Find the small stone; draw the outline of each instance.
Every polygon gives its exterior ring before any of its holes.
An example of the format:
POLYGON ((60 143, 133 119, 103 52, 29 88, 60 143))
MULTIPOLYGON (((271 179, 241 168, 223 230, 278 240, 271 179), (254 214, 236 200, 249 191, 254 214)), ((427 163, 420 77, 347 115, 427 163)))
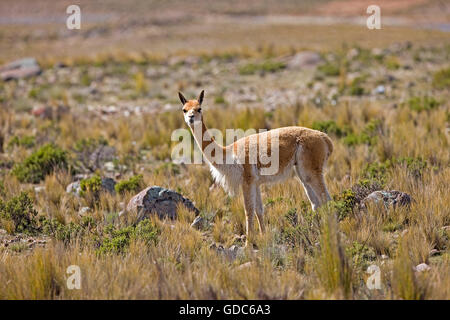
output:
POLYGON ((84 215, 92 209, 89 207, 82 207, 78 212, 79 215, 82 216, 84 215))
POLYGON ((38 194, 44 191, 45 191, 45 187, 43 186, 38 186, 34 188, 35 193, 38 194))
POLYGON ((66 187, 66 193, 73 193, 77 195, 79 195, 81 191, 80 185, 80 181, 76 181, 71 183, 66 187))
POLYGON ((297 53, 287 64, 288 68, 297 68, 301 69, 305 68, 309 68, 317 66, 318 64, 322 62, 322 58, 321 57, 318 53, 310 51, 305 51, 303 52, 297 53))
POLYGON ((112 172, 115 170, 115 166, 113 162, 109 161, 110 162, 106 162, 104 165, 104 169, 107 171, 112 172))
POLYGON ((380 85, 376 87, 375 92, 378 94, 384 94, 386 90, 385 87, 386 86, 380 85))
POLYGON ((205 223, 205 219, 200 216, 197 216, 194 220, 191 225, 192 228, 199 230, 203 227, 205 223))
POLYGON ((422 263, 420 264, 415 267, 415 271, 420 272, 422 272, 427 271, 431 269, 432 268, 425 263, 422 263))

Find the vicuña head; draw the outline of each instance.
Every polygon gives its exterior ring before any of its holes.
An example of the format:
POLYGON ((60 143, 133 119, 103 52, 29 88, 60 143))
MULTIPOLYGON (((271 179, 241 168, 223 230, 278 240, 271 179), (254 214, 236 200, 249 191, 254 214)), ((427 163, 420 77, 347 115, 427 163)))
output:
POLYGON ((202 121, 201 106, 203 101, 204 95, 204 90, 202 90, 197 100, 187 100, 180 91, 179 93, 179 97, 183 105, 184 118, 186 123, 190 126, 194 124, 196 122, 202 121))
POLYGON ((210 167, 211 172, 216 182, 222 186, 228 193, 235 194, 241 188, 243 192, 246 221, 246 228, 247 244, 253 242, 253 218, 255 213, 257 218, 260 232, 264 232, 263 205, 260 192, 260 185, 267 183, 279 182, 292 176, 293 170, 300 180, 314 211, 330 199, 324 180, 324 174, 327 161, 333 149, 332 141, 325 133, 307 128, 295 126, 279 128, 244 137, 225 147, 218 144, 210 135, 204 123, 201 109, 204 98, 204 91, 202 91, 197 100, 188 100, 179 92, 179 97, 183 106, 184 118, 193 133, 195 140, 202 152, 210 167), (266 163, 267 155, 271 154, 270 161, 276 161, 275 166, 276 170, 267 173, 267 166, 273 167, 274 163, 266 163))

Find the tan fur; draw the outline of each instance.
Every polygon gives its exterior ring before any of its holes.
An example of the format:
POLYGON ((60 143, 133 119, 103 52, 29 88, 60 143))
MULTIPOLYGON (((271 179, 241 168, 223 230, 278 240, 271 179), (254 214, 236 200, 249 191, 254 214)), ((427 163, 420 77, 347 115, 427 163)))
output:
MULTIPOLYGON (((246 227, 247 243, 252 242, 253 217, 255 213, 258 221, 260 232, 264 232, 263 207, 259 186, 266 183, 281 181, 291 176, 292 169, 294 169, 301 181, 314 210, 330 199, 323 177, 326 163, 333 150, 333 145, 331 140, 325 133, 307 128, 291 126, 271 130, 242 138, 225 147, 219 145, 214 141, 197 141, 201 138, 195 139, 203 151, 211 144, 216 144, 215 147, 223 150, 225 160, 227 154, 233 154, 234 158, 242 151, 246 161, 240 163, 228 164, 216 163, 213 158, 208 158, 213 176, 223 178, 222 180, 232 185, 237 183, 242 187, 246 217, 246 227), (275 152, 272 148, 272 141, 277 135, 279 146, 278 152, 279 162, 278 171, 271 175, 263 175, 261 169, 270 165, 260 163, 261 147, 266 142, 268 156, 275 152), (251 164, 249 160, 250 156, 250 150, 257 150, 257 164, 251 164)), ((184 104, 185 119, 191 129, 193 129, 193 124, 187 121, 187 117, 191 117, 201 121, 202 136, 208 133, 200 112, 201 104, 196 100, 188 100, 184 104)))

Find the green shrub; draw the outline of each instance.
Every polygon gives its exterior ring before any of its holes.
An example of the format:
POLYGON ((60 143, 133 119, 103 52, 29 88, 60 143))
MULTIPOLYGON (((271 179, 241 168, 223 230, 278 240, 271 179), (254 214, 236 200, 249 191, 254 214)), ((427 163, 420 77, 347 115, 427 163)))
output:
POLYGON ((8 143, 8 147, 18 146, 22 146, 26 148, 30 148, 34 146, 35 144, 35 140, 34 136, 26 136, 19 138, 18 136, 14 136, 8 143))
POLYGON ((0 199, 4 197, 6 194, 6 189, 4 185, 4 182, 2 181, 0 181, 0 199))
POLYGON ((318 130, 326 133, 335 135, 337 137, 341 137, 346 136, 349 130, 348 128, 341 128, 337 125, 335 121, 331 120, 327 121, 317 121, 312 124, 312 129, 318 130))
POLYGON ((414 177, 418 178, 422 177, 423 173, 423 172, 428 166, 428 162, 420 157, 415 158, 413 157, 403 157, 395 160, 396 164, 400 164, 406 166, 407 169, 409 173, 413 175, 414 177))
POLYGON ((259 72, 262 73, 266 73, 268 72, 273 73, 282 70, 286 68, 286 67, 285 63, 268 60, 262 63, 258 64, 250 63, 243 66, 239 69, 239 73, 242 75, 251 75, 259 72))
POLYGON ((351 133, 349 134, 342 139, 343 143, 348 146, 352 146, 360 144, 360 138, 357 134, 353 133, 351 133))
POLYGON ((450 88, 450 68, 445 68, 447 69, 442 69, 434 73, 432 83, 435 88, 440 89, 450 88))
POLYGON ((56 239, 65 243, 68 243, 83 234, 83 228, 81 225, 71 222, 65 225, 54 219, 49 220, 45 218, 41 220, 43 233, 53 237, 56 239))
POLYGON ((57 168, 64 169, 68 169, 68 159, 67 152, 52 144, 48 144, 43 146, 32 154, 21 163, 14 166, 12 173, 18 178, 20 182, 38 183, 57 168))
POLYGON ((141 190, 144 186, 143 176, 144 175, 141 174, 133 176, 127 180, 122 181, 118 182, 115 186, 115 189, 117 193, 133 192, 137 192, 141 190))
POLYGON ((394 56, 388 56, 390 57, 385 57, 384 62, 385 65, 388 70, 396 70, 400 68, 400 64, 398 58, 394 56))
POLYGON ((351 132, 346 135, 342 140, 345 145, 350 146, 361 144, 366 144, 370 146, 376 145, 378 138, 379 129, 381 128, 381 121, 377 119, 369 121, 369 123, 364 127, 362 131, 359 135, 351 132))
POLYGON ((156 225, 148 219, 144 219, 135 226, 130 226, 119 229, 112 225, 106 227, 97 252, 101 254, 115 253, 117 254, 124 253, 127 249, 131 241, 139 240, 143 241, 146 245, 157 244, 158 238, 160 232, 156 225))
POLYGON ((214 100, 215 103, 218 104, 224 104, 226 102, 224 97, 221 94, 220 96, 216 96, 214 100))
POLYGON ((363 79, 362 77, 358 77, 354 79, 353 80, 350 85, 349 90, 349 94, 355 96, 360 96, 364 94, 364 89, 361 85, 363 81, 363 79))
POLYGON ((80 190, 80 195, 83 196, 89 193, 90 194, 97 198, 99 195, 102 188, 102 180, 100 176, 96 175, 95 175, 91 177, 80 181, 80 186, 81 192, 80 190))
POLYGON ((326 76, 338 76, 340 73, 340 69, 339 64, 336 64, 328 62, 324 64, 319 66, 318 69, 321 72, 326 76))
POLYGON ((380 184, 381 186, 385 185, 387 178, 387 174, 389 169, 392 168, 392 164, 390 160, 388 160, 384 162, 376 162, 368 164, 363 168, 362 174, 362 178, 367 180, 373 182, 380 184))
POLYGON ((79 224, 72 222, 64 224, 55 219, 49 219, 45 217, 41 217, 40 221, 42 233, 53 237, 57 240, 62 241, 66 244, 85 235, 89 231, 96 227, 96 223, 93 217, 88 216, 84 216, 81 220, 79 224))
POLYGON ((369 266, 370 262, 374 261, 376 258, 376 254, 373 248, 369 247, 365 244, 362 244, 356 241, 352 243, 352 245, 346 248, 346 252, 352 259, 354 267, 355 266, 360 268, 364 270, 369 266))
POLYGON ((413 97, 408 100, 408 105, 410 109, 416 111, 420 112, 421 111, 430 110, 438 107, 439 106, 439 102, 435 99, 432 97, 426 96, 422 96, 424 97, 413 97))
POLYGON ((345 189, 341 194, 336 197, 332 203, 332 205, 336 211, 337 213, 338 220, 341 220, 345 218, 350 214, 351 214, 356 204, 356 196, 354 191, 350 189, 345 189))
POLYGON ((19 233, 34 234, 39 230, 37 216, 38 212, 34 208, 32 200, 26 192, 22 192, 20 195, 16 196, 5 202, 0 199, 0 219, 12 222, 13 230, 8 230, 12 233, 19 233))

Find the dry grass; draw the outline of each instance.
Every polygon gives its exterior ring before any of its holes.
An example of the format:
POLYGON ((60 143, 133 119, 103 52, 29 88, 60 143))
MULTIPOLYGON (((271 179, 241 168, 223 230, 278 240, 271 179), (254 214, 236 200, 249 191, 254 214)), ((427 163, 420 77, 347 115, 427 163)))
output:
MULTIPOLYGON (((142 15, 127 17, 132 6, 112 1, 123 16, 111 18, 111 24, 86 23, 79 34, 57 33, 54 24, 5 26, 0 31, 0 63, 24 55, 36 56, 44 70, 40 77, 0 83, 0 229, 6 230, 0 236, 0 299, 450 299, 450 185, 449 110, 450 92, 446 86, 449 54, 448 33, 390 26, 374 32, 355 25, 257 24, 249 17, 232 21, 218 17, 214 22, 195 19, 206 9, 202 7, 188 17, 175 15, 169 22, 153 16, 136 23, 142 15), (242 198, 230 198, 221 188, 211 188, 213 181, 206 165, 177 165, 169 160, 174 143, 170 138, 173 130, 186 127, 176 95, 178 89, 191 96, 204 87, 207 93, 203 113, 209 128, 268 129, 293 125, 311 127, 332 120, 340 133, 329 133, 335 146, 327 168, 326 182, 335 202, 313 214, 299 181, 291 179, 282 184, 261 187, 266 216, 266 234, 256 236, 257 252, 246 248, 233 260, 214 248, 242 246, 245 223, 242 198), (129 221, 119 221, 118 214, 133 194, 88 193, 80 198, 66 192, 66 186, 75 179, 69 171, 54 171, 37 185, 19 182, 11 170, 39 147, 51 142, 67 151, 72 165, 77 154, 76 144, 84 139, 101 139, 117 151, 114 173, 99 167, 96 173, 123 180, 142 173, 145 186, 158 185, 175 190, 194 201, 208 223, 201 231, 190 227, 194 214, 181 208, 175 221, 151 219, 149 225, 155 233, 138 234, 129 221), (369 205, 366 210, 345 210, 338 206, 351 187, 362 181, 382 184, 384 189, 404 191, 415 199, 409 207, 389 208, 369 205), (51 222, 55 230, 40 230, 37 234, 13 235, 14 223, 2 213, 2 204, 16 198, 23 190, 29 194, 43 224, 51 222), (257 69, 266 62, 282 65, 303 48, 320 51, 321 56, 340 71, 337 76, 328 76, 316 69, 288 68, 263 73, 239 74, 243 67, 250 65, 257 69), (69 111, 51 119, 42 119, 29 115, 31 107, 66 105, 69 111), (382 289, 370 290, 366 287, 367 267, 373 263, 381 268, 382 289), (81 290, 68 290, 66 268, 77 264, 81 270, 81 290), (437 104, 412 109, 408 101, 416 97, 431 96, 437 104), (355 77, 363 78, 363 96, 350 96, 355 77), (151 106, 140 113, 124 114, 122 107, 151 106), (13 138, 34 137, 34 145, 9 143, 13 138), (416 273, 413 268, 421 263, 429 264, 431 270, 416 273), (97 109, 117 104, 119 111, 111 114, 97 109), (28 239, 48 240, 44 246, 29 246, 28 239), (381 96, 372 92, 379 85, 385 86, 387 92, 381 96), (387 49, 387 53, 372 54, 371 48, 387 49), (61 60, 67 64, 67 68, 52 67, 61 60), (354 47, 360 53, 356 58, 349 55, 354 47), (82 214, 78 210, 87 206, 92 209, 82 214), (295 99, 282 100, 293 91, 295 99), (6 239, 20 240, 6 246, 6 239), (333 90, 337 100, 328 97, 333 90)), ((92 11, 100 15, 103 2, 81 1, 92 11)), ((251 13, 236 5, 234 13, 264 14, 264 6, 257 5, 251 13)), ((278 6, 281 15, 298 4, 287 0, 278 6)), ((305 2, 297 10, 314 13, 312 2, 305 2)), ((215 13, 227 14, 226 8, 216 4, 215 13)), ((10 10, 19 10, 27 1, 20 0, 10 10)), ((42 13, 50 2, 46 0, 36 12, 42 13)), ((143 1, 137 0, 133 4, 142 5, 140 12, 147 8, 143 1)))
MULTIPOLYGON (((55 240, 45 248, 18 253, 2 248, 0 268, 1 279, 0 297, 9 299, 36 298, 52 299, 93 298, 207 299, 252 298, 357 298, 418 299, 449 298, 449 255, 449 235, 442 228, 450 223, 450 215, 448 209, 450 172, 447 140, 438 138, 445 127, 445 107, 428 112, 408 114, 414 121, 397 121, 406 107, 388 109, 374 102, 361 106, 357 103, 350 105, 344 103, 319 109, 308 106, 295 106, 279 109, 267 124, 271 127, 306 124, 325 118, 337 118, 340 124, 357 128, 363 126, 361 112, 383 119, 387 129, 380 133, 379 141, 389 140, 393 147, 391 158, 421 156, 434 164, 421 172, 419 179, 406 167, 399 165, 387 171, 388 188, 409 192, 415 200, 410 208, 385 211, 372 207, 366 212, 356 213, 339 222, 333 219, 333 209, 323 209, 324 219, 312 217, 301 203, 307 200, 298 182, 293 180, 281 185, 263 188, 263 198, 266 204, 267 234, 257 237, 258 253, 247 251, 232 262, 208 247, 214 242, 231 245, 236 235, 245 233, 242 202, 239 198, 229 199, 221 189, 208 190, 212 182, 206 165, 188 165, 175 172, 167 166, 155 171, 158 164, 145 165, 144 180, 148 185, 160 185, 178 190, 195 201, 203 214, 210 215, 214 224, 209 231, 200 232, 188 227, 194 216, 186 211, 176 222, 156 221, 161 229, 158 245, 146 245, 134 239, 124 254, 99 255, 91 244, 88 235, 65 244, 55 240), (374 249, 377 257, 374 262, 383 265, 384 288, 372 293, 364 285, 365 269, 359 265, 352 265, 352 259, 345 250, 356 241, 374 249), (79 265, 82 271, 82 290, 68 290, 65 285, 65 269, 72 264, 79 265), (424 275, 415 273, 411 267, 424 262, 433 268, 424 275), (295 210, 296 222, 288 218, 289 210, 295 210), (429 256, 434 247, 441 252, 438 256, 429 256), (247 262, 251 265, 238 269, 239 265, 247 262), (389 259, 381 261, 381 255, 387 255, 389 259), (286 234, 290 234, 293 241, 287 241, 286 234), (297 227, 297 232, 288 232, 297 227)), ((148 147, 155 151, 165 144, 173 129, 183 126, 179 112, 166 112, 150 117, 121 119, 106 128, 99 119, 66 118, 55 124, 61 131, 55 142, 66 147, 79 138, 101 134, 122 152, 148 147), (161 139, 148 142, 147 138, 155 136, 161 139), (81 131, 74 128, 89 128, 81 131)), ((348 148, 341 139, 334 138, 335 150, 330 160, 326 178, 331 194, 337 195, 357 180, 367 163, 378 161, 377 148, 364 145, 348 148)), ((36 206, 40 213, 66 223, 81 221, 76 209, 87 204, 86 199, 77 200, 63 191, 71 177, 60 171, 47 177, 44 183, 45 191, 36 196, 36 206)), ((260 118, 252 116, 261 110, 205 109, 205 117, 210 127, 233 127, 242 122, 249 127, 261 127, 260 118)), ((100 233, 106 224, 108 214, 120 210, 121 196, 103 195, 91 215, 98 222, 97 229, 100 233)), ((13 176, 6 174, 3 179, 7 198, 28 187, 20 184, 13 176)), ((138 160, 134 159, 127 165, 136 169, 138 160)))

